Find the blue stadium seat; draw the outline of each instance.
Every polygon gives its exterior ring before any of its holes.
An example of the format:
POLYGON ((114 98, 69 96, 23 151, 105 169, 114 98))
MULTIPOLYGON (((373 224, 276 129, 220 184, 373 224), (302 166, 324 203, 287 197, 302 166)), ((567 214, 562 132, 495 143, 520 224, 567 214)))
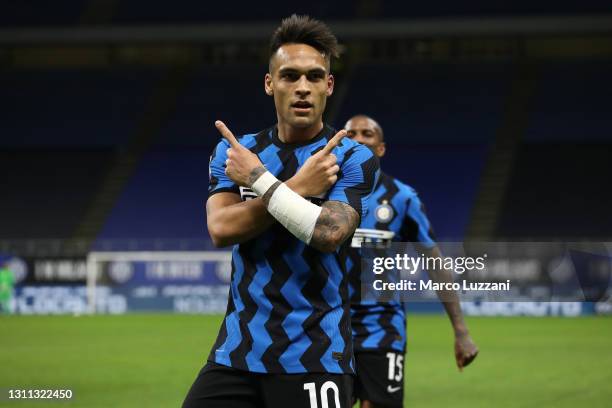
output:
POLYGON ((2 122, 3 132, 0 147, 112 147, 126 143, 133 134, 137 121, 141 119, 153 86, 160 76, 160 72, 153 70, 131 69, 110 70, 106 69, 59 69, 51 70, 4 71, 0 78, 0 86, 2 90, 0 101, 0 115, 2 122))
POLYGON ((612 206, 612 192, 610 188, 610 164, 612 160, 612 148, 610 144, 592 143, 534 143, 525 143, 517 157, 497 231, 497 236, 504 238, 536 238, 546 240, 566 240, 592 238, 609 239, 612 228, 612 218, 609 213, 612 206))
POLYGON ((168 122, 162 126, 157 142, 157 146, 203 146, 210 150, 219 140, 220 136, 214 125, 215 119, 223 120, 237 136, 249 132, 256 132, 276 122, 273 100, 264 93, 264 76, 267 71, 265 65, 252 65, 208 66, 203 68, 195 75, 186 91, 178 99, 175 112, 168 122))
POLYGON ((437 238, 439 241, 453 242, 464 238, 480 182, 481 173, 487 156, 488 150, 486 145, 416 146, 401 146, 389 149, 381 161, 382 170, 415 188, 426 207, 427 213, 437 238))
POLYGON ((358 113, 365 113, 378 120, 385 132, 385 137, 390 146, 418 144, 478 144, 491 142, 500 123, 504 100, 510 85, 509 73, 505 64, 446 64, 381 65, 364 65, 357 68, 351 79, 351 84, 338 118, 339 122, 343 123, 351 116, 358 113))
POLYGON ((97 151, 89 151, 19 150, 13 151, 3 149, 0 153, 0 161, 3 169, 0 173, 0 186, 2 186, 2 198, 0 202, 0 238, 11 239, 43 239, 70 238, 85 212, 92 203, 92 199, 108 169, 112 156, 111 152, 97 151))
POLYGON ((129 181, 108 217, 104 226, 98 237, 98 241, 114 239, 140 239, 145 241, 159 238, 164 239, 187 239, 202 240, 208 237, 206 228, 204 203, 207 195, 208 167, 209 152, 202 150, 183 150, 169 151, 150 151, 141 160, 134 175, 129 181))
POLYGON ((572 141, 580 142, 591 141, 607 141, 612 140, 612 116, 610 112, 610 95, 612 95, 612 81, 610 81, 610 72, 612 72, 612 60, 601 61, 558 62, 543 64, 541 68, 535 95, 531 108, 530 120, 525 139, 531 142, 572 141))

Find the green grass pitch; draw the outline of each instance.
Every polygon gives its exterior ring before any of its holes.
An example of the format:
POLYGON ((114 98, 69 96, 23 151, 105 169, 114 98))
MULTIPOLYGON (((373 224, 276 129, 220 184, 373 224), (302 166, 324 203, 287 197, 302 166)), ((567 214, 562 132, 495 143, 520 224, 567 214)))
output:
MULTIPOLYGON (((130 407, 178 407, 206 357, 215 338, 221 320, 220 316, 174 315, 128 315, 124 316, 25 316, 0 317, 0 387, 35 388, 71 388, 74 392, 73 402, 56 403, 0 401, 0 406, 13 407, 130 407)), ((410 316, 408 326, 409 338, 405 377, 406 385, 405 406, 410 407, 590 407, 612 407, 612 319, 600 317, 576 318, 468 318, 468 324, 482 352, 476 361, 462 373, 455 368, 450 327, 444 316, 410 316)))

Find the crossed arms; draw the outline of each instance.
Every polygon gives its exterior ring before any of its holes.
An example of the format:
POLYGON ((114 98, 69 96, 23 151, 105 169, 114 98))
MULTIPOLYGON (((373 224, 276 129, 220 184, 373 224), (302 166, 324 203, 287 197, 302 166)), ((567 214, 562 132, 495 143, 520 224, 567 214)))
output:
MULTIPOLYGON (((237 194, 229 192, 223 192, 215 194, 209 198, 206 205, 208 230, 215 246, 221 247, 243 242, 258 236, 274 223, 275 219, 268 210, 271 198, 280 184, 275 182, 262 196, 243 202, 237 194)), ((336 182, 339 169, 332 151, 347 133, 340 130, 323 149, 310 157, 293 177, 285 182, 286 186, 301 197, 316 196, 326 191, 336 182)), ((337 201, 327 201, 322 205, 311 235, 309 245, 323 252, 332 252, 353 234, 359 223, 360 217, 356 210, 344 203, 337 201)), ((250 188, 266 170, 257 156, 237 141, 234 136, 222 122, 217 122, 216 126, 232 147, 228 148, 225 174, 236 184, 250 188)), ((302 197, 299 205, 314 205, 302 197)))

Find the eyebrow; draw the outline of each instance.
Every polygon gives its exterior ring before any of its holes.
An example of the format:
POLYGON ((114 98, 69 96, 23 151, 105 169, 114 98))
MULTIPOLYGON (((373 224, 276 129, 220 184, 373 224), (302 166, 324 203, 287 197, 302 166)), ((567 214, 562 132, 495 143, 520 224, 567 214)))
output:
MULTIPOLYGON (((295 68, 287 67, 286 68, 282 68, 279 70, 279 74, 292 73, 298 73, 302 71, 300 70, 295 68)), ((316 74, 314 73, 326 74, 326 70, 322 68, 313 68, 306 71, 307 74, 316 74)))

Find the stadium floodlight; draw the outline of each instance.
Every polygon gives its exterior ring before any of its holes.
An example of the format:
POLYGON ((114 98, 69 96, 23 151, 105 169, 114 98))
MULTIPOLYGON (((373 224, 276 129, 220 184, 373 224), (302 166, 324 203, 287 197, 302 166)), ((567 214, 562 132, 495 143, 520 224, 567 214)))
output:
POLYGON ((121 276, 130 273, 125 269, 131 269, 131 265, 135 263, 161 264, 180 263, 184 264, 215 263, 216 270, 226 272, 228 282, 231 269, 231 263, 232 253, 229 251, 145 251, 123 252, 107 251, 109 252, 98 252, 94 251, 89 253, 86 260, 87 276, 86 284, 88 312, 94 315, 97 311, 97 293, 100 289, 99 282, 104 273, 108 268, 101 267, 106 263, 115 266, 109 273, 113 276, 115 280, 122 280, 121 276))

